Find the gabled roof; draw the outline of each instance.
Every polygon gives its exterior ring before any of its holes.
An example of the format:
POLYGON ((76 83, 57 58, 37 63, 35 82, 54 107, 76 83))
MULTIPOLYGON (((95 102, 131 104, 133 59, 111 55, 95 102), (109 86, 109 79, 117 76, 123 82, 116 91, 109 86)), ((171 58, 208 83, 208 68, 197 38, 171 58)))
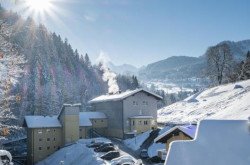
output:
POLYGON ((101 112, 80 112, 79 115, 80 120, 79 123, 80 121, 79 125, 82 126, 92 126, 91 119, 105 119, 107 118, 105 114, 101 112))
POLYGON ((134 90, 128 91, 121 93, 109 95, 102 95, 91 100, 88 102, 91 103, 103 102, 110 101, 117 101, 122 100, 139 92, 144 92, 154 97, 159 100, 163 99, 162 98, 162 97, 158 95, 148 91, 144 89, 138 89, 134 90))
POLYGON ((47 128, 56 127, 60 127, 62 126, 57 117, 58 116, 25 116, 25 125, 29 128, 47 128))
MULTIPOLYGON (((45 128, 60 127, 62 126, 58 118, 58 116, 25 116, 25 121, 24 125, 29 128, 45 128)), ((80 112, 79 115, 79 126, 92 126, 91 119, 105 119, 107 118, 105 114, 101 112, 80 112)))
POLYGON ((155 139, 154 141, 157 142, 165 141, 165 139, 169 138, 167 137, 172 137, 172 133, 176 131, 180 131, 187 135, 188 136, 192 139, 194 139, 196 131, 196 127, 197 129, 196 125, 185 125, 183 126, 176 126, 167 131, 156 138, 155 139))
POLYGON ((205 120, 200 122, 195 140, 191 141, 177 141, 171 143, 169 152, 166 160, 165 165, 203 165, 249 165, 250 163, 250 121, 244 120, 205 120))

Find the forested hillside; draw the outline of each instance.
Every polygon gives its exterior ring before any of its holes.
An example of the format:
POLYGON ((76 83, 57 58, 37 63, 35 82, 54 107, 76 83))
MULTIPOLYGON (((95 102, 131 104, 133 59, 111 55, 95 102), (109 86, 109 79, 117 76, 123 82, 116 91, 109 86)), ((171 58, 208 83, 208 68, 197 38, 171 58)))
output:
MULTIPOLYGON (((14 13, 8 12, 1 8, 0 11, 1 35, 1 44, 0 55, 1 63, 4 67, 1 66, 1 105, 0 109, 1 113, 1 123, 0 127, 4 127, 9 128, 9 134, 14 133, 17 125, 21 126, 24 115, 47 115, 58 114, 61 108, 63 103, 82 103, 82 110, 86 110, 86 105, 88 100, 93 97, 108 92, 108 80, 104 80, 103 76, 105 71, 101 65, 92 65, 87 54, 83 55, 79 54, 77 50, 73 50, 67 39, 63 39, 55 33, 49 32, 44 25, 37 25, 31 18, 24 19, 14 13)), ((123 90, 137 88, 132 83, 127 82, 123 83, 124 78, 119 80, 118 85, 122 85, 123 90)))

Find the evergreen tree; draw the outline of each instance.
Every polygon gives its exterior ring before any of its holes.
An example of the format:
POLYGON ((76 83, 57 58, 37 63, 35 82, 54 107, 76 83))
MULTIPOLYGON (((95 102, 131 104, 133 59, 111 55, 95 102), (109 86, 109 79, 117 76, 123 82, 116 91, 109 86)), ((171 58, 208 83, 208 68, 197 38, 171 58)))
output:
POLYGON ((84 61, 86 65, 86 66, 90 67, 91 65, 91 64, 88 54, 86 53, 84 57, 84 61))

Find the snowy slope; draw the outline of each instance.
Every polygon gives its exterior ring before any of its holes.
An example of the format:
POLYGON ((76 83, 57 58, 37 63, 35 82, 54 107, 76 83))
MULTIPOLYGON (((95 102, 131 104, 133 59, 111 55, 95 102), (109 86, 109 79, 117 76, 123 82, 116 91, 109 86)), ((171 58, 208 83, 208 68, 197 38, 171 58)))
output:
POLYGON ((247 119, 248 116, 250 116, 250 80, 249 80, 223 85, 211 88, 203 91, 188 98, 183 101, 178 102, 171 105, 163 108, 158 111, 158 119, 157 119, 159 123, 165 123, 169 122, 174 123, 183 123, 196 122, 202 119, 208 118, 213 119, 247 119), (244 88, 236 88, 235 90, 235 85, 239 85, 244 88))

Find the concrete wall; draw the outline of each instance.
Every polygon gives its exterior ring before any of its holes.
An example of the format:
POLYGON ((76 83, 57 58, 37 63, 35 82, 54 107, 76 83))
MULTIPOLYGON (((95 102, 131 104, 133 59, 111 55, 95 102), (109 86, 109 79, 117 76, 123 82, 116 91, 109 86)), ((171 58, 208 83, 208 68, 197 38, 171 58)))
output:
POLYGON ((158 102, 156 98, 144 92, 140 92, 123 100, 123 110, 124 108, 123 114, 124 112, 123 117, 124 131, 126 132, 130 132, 131 130, 130 125, 131 127, 131 124, 129 118, 135 116, 143 115, 144 116, 152 116, 154 121, 156 121, 157 115, 157 106, 158 102))
POLYGON ((91 128, 92 127, 80 127, 79 130, 79 139, 83 139, 90 138, 89 132, 91 128))
POLYGON ((122 115, 123 115, 122 111, 123 105, 122 101, 110 101, 108 102, 96 103, 92 104, 93 108, 93 110, 98 112, 102 112, 105 114, 106 114, 108 121, 107 126, 107 131, 105 132, 105 136, 115 137, 119 138, 123 138, 123 127, 122 123, 123 119, 122 115))
POLYGON ((131 131, 137 130, 137 133, 142 133, 152 129, 152 125, 151 122, 152 124, 152 119, 145 119, 147 118, 141 119, 141 118, 139 119, 130 119, 131 129, 130 131, 133 132, 131 131))
POLYGON ((63 141, 63 145, 77 141, 79 138, 79 107, 77 106, 64 106, 62 112, 60 115, 60 121, 62 125, 63 141))
POLYGON ((63 145, 62 140, 62 129, 60 128, 38 128, 34 129, 28 129, 27 132, 28 154, 27 152, 28 160, 28 164, 33 164, 37 162, 42 160, 50 155, 60 148, 63 145))
POLYGON ((91 119, 93 129, 94 128, 104 128, 108 126, 108 120, 106 119, 91 119))

